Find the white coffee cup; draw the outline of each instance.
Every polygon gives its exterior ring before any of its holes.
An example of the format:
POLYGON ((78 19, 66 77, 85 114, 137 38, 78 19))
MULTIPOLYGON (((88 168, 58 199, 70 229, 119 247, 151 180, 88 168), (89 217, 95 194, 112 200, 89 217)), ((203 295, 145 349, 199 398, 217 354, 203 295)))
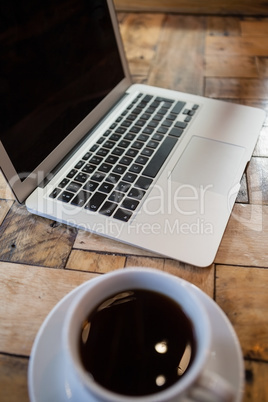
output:
POLYGON ((155 269, 134 267, 132 268, 120 269, 104 275, 95 280, 89 281, 89 286, 84 288, 75 298, 70 307, 65 319, 62 333, 63 341, 63 348, 68 368, 72 377, 76 383, 75 387, 82 387, 88 397, 88 401, 113 402, 180 402, 229 402, 234 401, 234 391, 229 383, 218 375, 207 370, 206 366, 211 348, 212 334, 211 324, 206 311, 201 302, 194 292, 194 288, 187 282, 170 274, 155 269), (79 340, 83 323, 90 312, 108 298, 116 294, 131 289, 139 289, 157 292, 167 296, 175 301, 182 309, 192 324, 195 338, 196 349, 193 361, 182 377, 170 387, 155 393, 149 395, 129 396, 113 392, 96 382, 93 377, 84 367, 81 360, 79 349, 79 340))

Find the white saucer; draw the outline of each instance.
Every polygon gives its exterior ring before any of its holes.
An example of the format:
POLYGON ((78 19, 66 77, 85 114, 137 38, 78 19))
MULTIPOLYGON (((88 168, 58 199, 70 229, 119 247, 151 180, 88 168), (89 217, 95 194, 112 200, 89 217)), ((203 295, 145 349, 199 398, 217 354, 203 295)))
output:
MULTIPOLYGON (((61 333, 65 314, 70 304, 76 295, 82 288, 91 286, 98 278, 94 278, 76 288, 62 299, 53 309, 46 318, 41 327, 34 342, 31 354, 28 373, 28 385, 30 400, 32 402, 48 402, 52 401, 63 402, 98 402, 94 399, 89 399, 84 390, 79 387, 71 386, 67 377, 68 370, 65 368, 64 358, 61 346, 61 333)), ((231 383, 236 391, 236 397, 235 402, 241 402, 243 393, 244 375, 244 368, 243 359, 240 346, 236 335, 232 326, 224 313, 212 299, 199 289, 187 282, 187 285, 191 287, 204 305, 213 323, 213 334, 212 349, 207 368, 217 373, 231 383)))

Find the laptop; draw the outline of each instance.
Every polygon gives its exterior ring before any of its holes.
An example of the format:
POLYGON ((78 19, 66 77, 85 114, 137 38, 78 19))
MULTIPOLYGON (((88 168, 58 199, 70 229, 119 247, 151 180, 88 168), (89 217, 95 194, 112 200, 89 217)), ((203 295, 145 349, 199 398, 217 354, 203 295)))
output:
POLYGON ((165 89, 132 83, 122 45, 114 6, 112 0, 59 0, 36 2, 9 0, 1 9, 0 59, 1 83, 1 106, 0 161, 1 169, 17 198, 32 213, 136 246, 164 256, 205 268, 213 262, 239 190, 241 177, 250 159, 265 117, 264 111, 258 109, 165 89))

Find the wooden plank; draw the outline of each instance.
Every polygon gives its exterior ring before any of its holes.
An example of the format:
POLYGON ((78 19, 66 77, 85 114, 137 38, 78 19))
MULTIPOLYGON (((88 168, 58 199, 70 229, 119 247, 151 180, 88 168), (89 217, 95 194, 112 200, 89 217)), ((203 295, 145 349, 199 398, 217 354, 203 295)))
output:
POLYGON ((259 76, 262 78, 268 78, 268 57, 257 57, 256 60, 259 76))
POLYGON ((266 126, 264 127, 263 127, 260 133, 253 155, 256 156, 264 157, 268 157, 268 127, 266 126))
POLYGON ((191 14, 204 14, 243 15, 268 15, 266 3, 260 0, 253 1, 249 0, 238 0, 234 1, 228 0, 215 0, 212 2, 201 2, 198 0, 155 0, 133 0, 130 2, 127 0, 115 0, 116 9, 127 11, 154 11, 175 12, 191 14))
POLYGON ((268 206, 264 205, 239 204, 235 204, 234 208, 229 221, 215 259, 215 262, 221 264, 241 265, 250 266, 263 267, 267 266, 268 256, 267 240, 268 238, 268 206))
POLYGON ((181 262, 169 259, 130 256, 127 258, 126 267, 139 267, 137 266, 148 267, 163 270, 173 275, 181 278, 195 285, 201 289, 206 293, 212 298, 214 293, 214 265, 207 268, 201 268, 182 263, 181 262))
POLYGON ((215 98, 230 99, 266 99, 268 91, 268 79, 232 78, 206 78, 205 83, 205 95, 209 97, 215 98))
POLYGON ((129 267, 147 267, 162 270, 164 270, 164 262, 165 262, 164 258, 143 257, 137 256, 128 256, 126 262, 126 268, 129 267))
POLYGON ((205 70, 204 75, 207 77, 243 77, 256 78, 259 76, 258 69, 255 57, 241 56, 224 56, 220 57, 217 55, 207 55, 205 58, 205 70))
POLYGON ((7 183, 0 169, 0 198, 3 199, 11 200, 15 200, 15 197, 13 193, 7 183))
POLYGON ((241 26, 241 32, 242 36, 251 36, 249 37, 256 36, 268 36, 268 21, 267 19, 263 20, 255 19, 257 20, 245 20, 240 22, 241 26))
POLYGON ((264 362, 246 361, 245 364, 245 390, 244 395, 243 402, 268 401, 268 363, 264 362))
POLYGON ((112 255, 105 255, 97 253, 80 250, 73 250, 71 253, 66 265, 66 268, 83 271, 95 273, 106 273, 114 270, 119 268, 123 268, 125 264, 126 257, 122 256, 112 255))
POLYGON ((151 63, 155 56, 156 48, 162 25, 165 16, 161 14, 130 14, 123 20, 123 24, 120 25, 121 29, 121 33, 128 62, 130 71, 135 82, 142 82, 147 80, 151 63))
POLYGON ((1 245, 0 256, 0 260, 30 264, 37 265, 43 265, 49 267, 63 268, 66 262, 74 242, 76 234, 76 229, 59 224, 55 224, 53 221, 30 214, 24 206, 14 203, 9 213, 0 228, 1 245))
POLYGON ((253 157, 250 162, 247 170, 248 186, 249 195, 250 203, 255 204, 268 204, 268 158, 253 157))
POLYGON ((1 402, 29 402, 28 391, 27 377, 28 363, 28 359, 24 358, 9 356, 0 354, 0 398, 1 402))
POLYGON ((1 200, 0 198, 0 225, 1 225, 4 219, 11 207, 13 203, 13 201, 9 200, 1 200))
POLYGON ((237 197, 236 200, 237 203, 247 203, 249 202, 248 193, 247 183, 246 174, 244 174, 241 180, 240 184, 241 186, 237 197))
POLYGON ((213 16, 208 16, 206 17, 207 27, 206 32, 207 30, 207 35, 214 36, 239 36, 241 32, 240 23, 240 19, 236 17, 224 17, 217 15, 213 16))
POLYGON ((77 249, 92 251, 100 251, 107 253, 113 253, 130 255, 145 256, 159 257, 159 255, 133 246, 118 242, 119 241, 109 239, 102 236, 99 236, 85 231, 79 230, 76 238, 74 244, 74 248, 77 249))
POLYGON ((29 356, 34 339, 43 321, 49 312, 61 299, 64 296, 77 286, 86 281, 96 276, 97 274, 82 272, 65 270, 41 268, 39 267, 0 262, 0 335, 0 348, 1 352, 25 356, 29 356))
POLYGON ((232 37, 206 36, 206 55, 212 54, 220 56, 229 55, 252 56, 268 56, 268 36, 232 37))
POLYGON ((203 94, 203 67, 204 65, 203 52, 205 41, 205 20, 201 17, 197 19, 192 16, 168 15, 160 38, 156 57, 153 63, 148 81, 149 85, 155 85, 195 94, 203 94))
MULTIPOLYGON (((216 301, 227 315, 231 322, 238 336, 242 349, 245 358, 259 359, 263 361, 268 359, 268 311, 267 307, 268 301, 267 283, 268 279, 268 270, 233 266, 216 266, 216 301)), ((268 387, 268 382, 265 386, 268 387)))
POLYGON ((213 263, 210 267, 204 268, 196 267, 191 265, 182 263, 174 260, 166 259, 165 261, 164 270, 189 282, 193 284, 198 287, 206 293, 212 298, 214 297, 214 278, 215 268, 213 263))

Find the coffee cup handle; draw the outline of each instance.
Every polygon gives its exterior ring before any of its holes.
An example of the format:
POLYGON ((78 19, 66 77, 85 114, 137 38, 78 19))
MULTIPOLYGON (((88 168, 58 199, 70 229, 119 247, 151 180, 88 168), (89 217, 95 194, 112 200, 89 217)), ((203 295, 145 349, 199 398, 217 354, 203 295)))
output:
POLYGON ((201 376, 190 391, 185 400, 185 402, 233 402, 235 397, 235 393, 234 389, 228 381, 224 379, 220 376, 218 374, 206 371, 201 376))

